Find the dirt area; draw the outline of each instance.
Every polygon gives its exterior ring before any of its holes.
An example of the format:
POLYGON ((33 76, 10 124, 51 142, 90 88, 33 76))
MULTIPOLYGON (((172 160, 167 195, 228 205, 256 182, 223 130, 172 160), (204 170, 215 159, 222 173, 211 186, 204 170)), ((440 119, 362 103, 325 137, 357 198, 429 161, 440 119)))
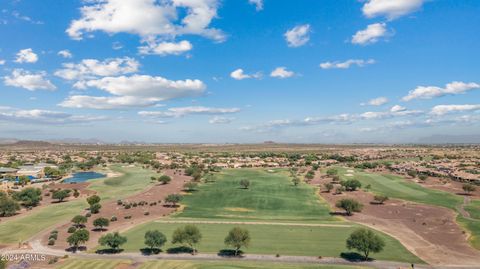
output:
POLYGON ((72 200, 85 198, 90 195, 94 193, 93 191, 86 189, 88 183, 69 184, 61 183, 56 183, 52 182, 50 183, 46 183, 48 186, 48 188, 43 189, 41 184, 36 184, 25 186, 30 187, 42 189, 42 198, 39 205, 30 209, 23 207, 18 211, 16 215, 9 217, 0 217, 0 221, 5 220, 11 220, 16 218, 25 216, 25 215, 33 213, 45 207, 53 204, 58 203, 57 200, 53 199, 50 190, 67 189, 72 190, 69 197, 65 198, 62 204, 72 200), (73 191, 74 189, 79 190, 80 195, 77 199, 73 195, 73 191))
MULTIPOLYGON (((163 173, 172 177, 172 181, 168 184, 164 185, 157 183, 152 183, 151 187, 135 195, 129 197, 121 200, 124 202, 138 203, 142 201, 147 202, 143 205, 139 205, 126 210, 123 205, 118 205, 116 200, 101 203, 102 207, 99 214, 93 214, 88 220, 86 227, 90 232, 90 239, 87 244, 87 248, 91 248, 97 246, 97 242, 101 235, 110 232, 117 231, 121 232, 139 224, 147 222, 169 214, 178 209, 166 206, 163 201, 169 194, 181 192, 185 183, 191 180, 191 177, 186 176, 173 170, 168 170, 163 173), (108 230, 100 231, 94 229, 93 221, 100 217, 106 218, 110 220, 114 215, 118 221, 111 221, 108 230)), ((70 222, 57 227, 58 232, 58 239, 53 247, 59 249, 65 249, 69 247, 65 239, 70 235, 67 231, 71 224, 70 222)), ((46 245, 48 241, 49 232, 42 235, 42 244, 46 245)), ((88 211, 80 212, 78 213, 85 215, 88 211)))
MULTIPOLYGON (((451 210, 439 207, 417 204, 400 200, 389 200, 384 205, 372 204, 369 202, 373 201, 373 194, 361 190, 353 192, 347 192, 337 195, 332 192, 331 193, 321 192, 320 195, 334 208, 335 202, 344 198, 353 198, 365 205, 361 213, 356 213, 352 216, 346 216, 346 219, 368 226, 386 233, 397 239, 408 249, 423 260, 431 264, 444 264, 455 265, 480 264, 480 253, 471 247, 467 241, 467 236, 455 221, 456 213, 451 210)), ((330 181, 329 179, 316 177, 311 184, 322 184, 330 181)), ((342 213, 343 210, 337 209, 338 213, 342 213)))

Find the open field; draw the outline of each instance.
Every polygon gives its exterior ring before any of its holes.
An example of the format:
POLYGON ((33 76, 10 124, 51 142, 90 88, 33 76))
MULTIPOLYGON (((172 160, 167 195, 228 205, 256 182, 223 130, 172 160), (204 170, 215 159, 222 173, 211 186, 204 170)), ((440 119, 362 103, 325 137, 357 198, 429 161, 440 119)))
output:
MULTIPOLYGON (((0 225, 0 243, 5 244, 16 243, 26 240, 36 234, 49 227, 59 224, 68 220, 74 216, 82 212, 87 206, 85 199, 81 199, 63 203, 49 205, 40 210, 15 219, 3 221, 0 225)), ((126 168, 118 166, 112 166, 112 171, 124 174, 118 177, 92 180, 88 189, 95 191, 101 196, 103 200, 116 199, 138 192, 147 187, 150 183, 150 176, 154 173, 150 170, 143 169, 136 167, 130 167, 126 168)))
MULTIPOLYGON (((198 248, 201 253, 217 253, 221 250, 227 248, 222 242, 230 229, 237 226, 243 227, 249 230, 252 240, 250 247, 244 251, 247 253, 264 254, 273 254, 301 256, 318 256, 339 257, 342 252, 349 252, 345 246, 345 240, 354 229, 360 227, 358 224, 351 227, 313 227, 291 226, 265 225, 242 225, 220 224, 196 224, 202 234, 202 241, 198 248)), ((156 229, 164 233, 170 241, 173 230, 185 224, 169 224, 163 223, 152 222, 136 227, 123 234, 128 237, 128 242, 122 247, 128 252, 138 252, 145 247, 143 238, 146 231, 156 229)), ((410 262, 419 262, 421 261, 408 251, 396 240, 388 236, 381 234, 386 243, 386 247, 384 251, 378 254, 371 256, 377 259, 410 262)), ((164 247, 164 251, 175 246, 169 243, 164 247)))
POLYGON ((265 169, 226 169, 215 176, 215 182, 204 184, 192 195, 187 195, 182 203, 187 207, 178 217, 197 218, 217 218, 279 220, 294 220, 298 221, 311 220, 335 220, 330 215, 330 210, 327 204, 319 199, 315 194, 314 188, 305 184, 301 184, 297 187, 293 186, 286 170, 277 169, 270 173, 265 169), (248 189, 242 189, 238 183, 243 179, 248 179, 252 185, 248 189))
POLYGON ((155 269, 159 268, 164 269, 269 269, 273 268, 278 269, 367 269, 368 267, 345 266, 339 265, 304 265, 280 263, 273 263, 249 262, 203 262, 181 261, 157 261, 153 262, 148 262, 141 265, 138 269, 155 269))
POLYGON ((129 261, 119 260, 97 259, 71 259, 60 265, 55 268, 62 269, 112 269, 121 268, 122 265, 127 266, 132 263, 129 261))
MULTIPOLYGON (((143 263, 135 268, 142 269, 212 269, 269 269, 273 268, 280 269, 367 269, 370 267, 366 267, 339 265, 319 265, 299 264, 277 263, 255 262, 233 261, 175 261, 163 260, 161 261, 151 261, 143 263)), ((90 260, 72 259, 56 267, 58 269, 82 269, 86 268, 91 269, 106 269, 129 268, 134 268, 132 267, 128 267, 132 262, 120 260, 90 260)))
POLYGON ((471 218, 476 219, 480 221, 480 200, 473 200, 463 208, 469 213, 471 218))
MULTIPOLYGON (((371 191, 375 193, 387 195, 389 197, 420 203, 444 207, 456 210, 456 207, 463 202, 463 198, 447 192, 425 188, 415 183, 409 182, 399 176, 383 174, 377 174, 359 171, 355 171, 353 174, 355 179, 357 179, 362 183, 362 187, 369 185, 371 186, 371 191)), ((337 168, 342 179, 349 179, 353 177, 344 176, 348 173, 346 168, 337 168)))

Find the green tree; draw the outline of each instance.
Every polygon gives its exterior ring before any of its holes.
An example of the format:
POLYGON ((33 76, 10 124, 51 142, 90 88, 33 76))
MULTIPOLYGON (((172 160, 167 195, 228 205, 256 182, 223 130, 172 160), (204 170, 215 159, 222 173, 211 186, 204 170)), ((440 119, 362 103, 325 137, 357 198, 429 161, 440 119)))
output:
POLYGON ((90 207, 90 211, 92 214, 96 214, 99 213, 100 210, 102 206, 98 203, 94 203, 96 204, 92 204, 90 207))
POLYGON ((187 226, 177 228, 174 232, 172 236, 172 244, 182 244, 188 246, 192 249, 192 254, 195 255, 197 250, 196 251, 196 246, 200 241, 202 237, 202 236, 199 230, 196 226, 192 225, 185 225, 187 226))
POLYGON ((347 215, 351 216, 353 213, 354 212, 361 212, 361 211, 363 208, 363 204, 362 204, 357 201, 353 199, 346 198, 338 201, 337 200, 336 207, 341 208, 345 210, 347 215))
POLYGON ((335 186, 331 183, 325 183, 324 186, 327 192, 330 193, 331 191, 334 187, 335 186))
POLYGON ((350 179, 341 182, 341 185, 345 187, 346 191, 354 191, 359 188, 361 187, 361 182, 355 179, 350 179))
POLYGON ((248 230, 247 229, 243 229, 239 227, 235 227, 230 230, 228 234, 224 240, 225 245, 233 247, 235 250, 235 256, 237 256, 239 251, 241 247, 246 247, 250 244, 251 238, 248 230))
POLYGON ((248 189, 250 185, 250 181, 246 179, 242 179, 240 182, 240 186, 245 189, 248 189))
POLYGON ((418 174, 417 171, 413 170, 409 170, 408 172, 407 170, 407 173, 410 177, 415 178, 417 175, 418 174))
POLYGON ((23 187, 29 183, 30 181, 30 179, 26 176, 21 176, 19 177, 18 178, 18 184, 19 184, 23 187))
POLYGON ((110 222, 109 219, 101 217, 99 218, 98 218, 93 221, 93 225, 98 229, 103 230, 103 227, 108 227, 110 222))
MULTIPOLYGON (((14 200, 6 196, 0 195, 0 216, 3 217, 8 217, 12 216, 16 214, 19 209, 20 211, 20 205, 14 200)), ((0 193, 4 193, 2 192, 0 192, 0 193)))
POLYGON ((33 206, 37 206, 41 200, 42 199, 41 194, 42 194, 41 189, 37 188, 27 187, 29 188, 25 188, 19 192, 17 192, 13 193, 12 198, 17 201, 18 201, 23 205, 27 207, 33 206))
POLYGON ((329 176, 333 176, 338 174, 338 171, 334 168, 329 168, 326 172, 327 175, 329 176))
POLYGON ((81 229, 77 230, 73 233, 67 238, 67 242, 70 246, 74 248, 73 251, 75 252, 80 244, 83 244, 89 240, 89 232, 85 229, 81 229))
POLYGON ((60 202, 63 202, 64 199, 70 196, 70 193, 71 191, 67 189, 63 189, 65 190, 61 190, 55 191, 53 192, 52 197, 53 199, 57 199, 59 203, 60 202))
POLYGON ((388 196, 382 195, 375 195, 374 198, 374 202, 378 204, 382 204, 389 199, 388 196))
POLYGON ((370 230, 362 228, 354 231, 349 237, 346 242, 347 249, 355 249, 363 253, 365 260, 368 260, 370 252, 377 253, 382 251, 385 245, 384 240, 379 236, 370 230))
POLYGON ((300 183, 300 179, 297 177, 293 177, 292 182, 294 185, 294 186, 298 186, 300 183))
POLYGON ((174 207, 176 207, 178 202, 179 203, 182 199, 182 196, 178 194, 170 194, 165 198, 165 202, 170 204, 174 207))
POLYGON ((73 197, 74 196, 76 198, 78 198, 80 196, 80 192, 76 189, 74 189, 73 197))
POLYGON ((158 180, 160 183, 164 184, 168 184, 172 180, 170 176, 166 175, 163 175, 159 177, 158 180))
POLYGON ((421 181, 423 181, 427 180, 428 176, 424 174, 421 174, 418 176, 421 181))
POLYGON ((469 183, 466 183, 462 185, 462 188, 467 195, 476 190, 476 188, 473 184, 469 183))
POLYGON ((197 183, 193 182, 188 182, 183 185, 185 186, 183 186, 185 191, 190 192, 195 191, 197 189, 198 185, 197 183))
POLYGON ((78 228, 81 227, 87 223, 87 217, 82 215, 76 215, 76 216, 72 218, 71 222, 78 228))
POLYGON ((122 236, 117 232, 113 233, 109 233, 100 237, 98 243, 102 246, 107 246, 115 252, 118 252, 119 248, 119 247, 127 242, 127 238, 123 236, 122 236))
POLYGON ((87 199, 87 203, 91 206, 94 204, 98 204, 101 200, 101 198, 97 195, 91 195, 93 196, 89 196, 87 199))
POLYGON ((145 233, 144 237, 145 241, 144 242, 151 250, 152 251, 155 249, 161 249, 167 241, 167 239, 165 235, 159 231, 157 230, 150 230, 145 233))

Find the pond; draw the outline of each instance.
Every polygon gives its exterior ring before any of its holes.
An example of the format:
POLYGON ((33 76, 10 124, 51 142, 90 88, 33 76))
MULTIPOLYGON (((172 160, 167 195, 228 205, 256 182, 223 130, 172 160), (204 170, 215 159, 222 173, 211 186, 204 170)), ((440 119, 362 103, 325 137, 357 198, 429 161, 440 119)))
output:
POLYGON ((83 182, 94 179, 102 178, 106 176, 106 175, 100 173, 94 172, 77 172, 72 175, 72 177, 68 178, 63 181, 63 183, 78 183, 83 182))

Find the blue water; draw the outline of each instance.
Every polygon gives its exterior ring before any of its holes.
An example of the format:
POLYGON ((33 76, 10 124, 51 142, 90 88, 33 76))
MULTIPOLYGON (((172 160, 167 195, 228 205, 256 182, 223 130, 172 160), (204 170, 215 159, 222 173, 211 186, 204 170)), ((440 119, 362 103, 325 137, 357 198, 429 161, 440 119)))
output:
POLYGON ((71 178, 66 179, 62 182, 67 183, 78 183, 87 181, 93 179, 102 178, 106 176, 106 175, 100 173, 94 172, 77 172, 79 173, 74 173, 71 178))

